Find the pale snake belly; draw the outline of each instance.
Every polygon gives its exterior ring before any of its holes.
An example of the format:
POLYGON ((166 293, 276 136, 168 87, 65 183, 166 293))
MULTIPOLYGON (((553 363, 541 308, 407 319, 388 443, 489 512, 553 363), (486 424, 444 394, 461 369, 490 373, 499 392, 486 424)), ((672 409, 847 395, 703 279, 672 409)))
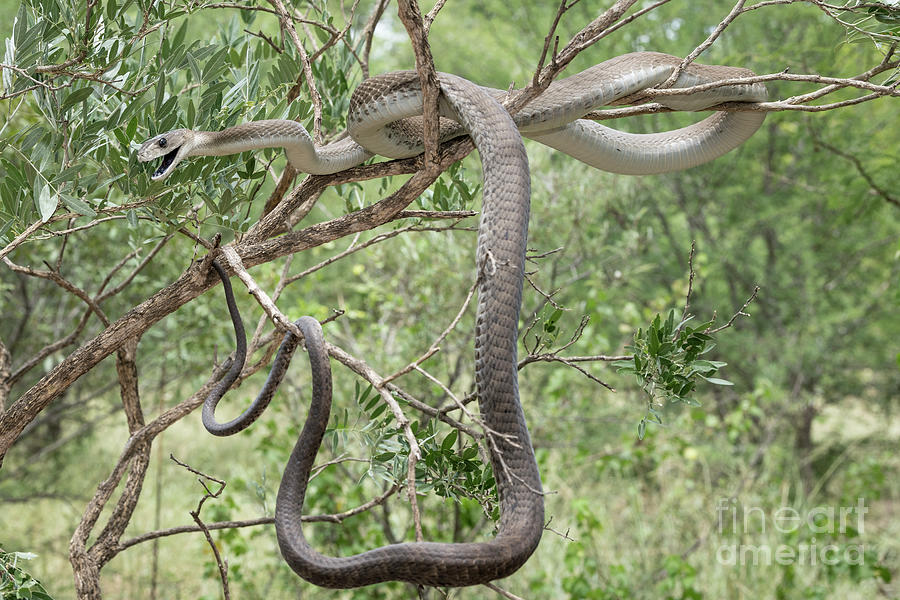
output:
MULTIPOLYGON (((536 549, 545 524, 541 482, 517 390, 517 337, 530 203, 529 170, 521 134, 561 150, 590 165, 617 173, 646 174, 680 170, 707 162, 738 146, 756 131, 764 119, 764 112, 718 112, 694 125, 660 134, 628 134, 579 118, 590 111, 665 81, 681 59, 658 53, 635 53, 612 59, 555 83, 512 118, 498 101, 507 93, 482 87, 452 75, 440 74, 441 140, 469 134, 483 162, 484 188, 476 256, 478 284, 475 342, 475 383, 482 418, 493 439, 488 445, 500 500, 500 521, 495 538, 483 543, 400 543, 345 557, 324 556, 310 547, 301 529, 301 511, 310 471, 328 422, 331 402, 330 370, 320 325, 308 316, 296 321, 303 334, 313 370, 313 397, 306 423, 286 467, 277 498, 275 522, 281 552, 291 568, 306 580, 325 587, 347 588, 394 580, 434 586, 469 586, 505 577, 516 571, 536 549)), ((416 72, 395 72, 363 81, 351 97, 347 139, 316 148, 305 129, 295 121, 275 120, 251 122, 217 132, 177 130, 150 138, 137 153, 140 161, 164 158, 152 178, 165 179, 185 156, 224 155, 260 148, 284 146, 289 161, 299 171, 314 174, 332 173, 357 165, 375 154, 397 159, 421 154, 422 94, 416 72)), ((215 423, 215 406, 243 369, 246 342, 225 270, 214 264, 223 281, 239 344, 233 366, 203 405, 203 422, 214 435, 230 435, 248 426, 261 414, 283 376, 297 341, 289 333, 276 357, 270 376, 258 397, 242 415, 226 424, 215 423)), ((661 102, 674 109, 697 110, 729 101, 758 102, 767 98, 762 84, 722 86, 701 94, 662 97, 661 102)), ((674 88, 753 75, 745 69, 691 64, 674 84, 674 88)))

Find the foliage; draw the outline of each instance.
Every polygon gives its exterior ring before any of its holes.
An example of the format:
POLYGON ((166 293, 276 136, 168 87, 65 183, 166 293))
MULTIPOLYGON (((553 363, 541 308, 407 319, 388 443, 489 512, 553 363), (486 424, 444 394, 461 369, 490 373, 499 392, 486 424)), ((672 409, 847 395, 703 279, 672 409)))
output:
POLYGON ((876 2, 848 2, 845 6, 851 16, 846 25, 847 29, 848 41, 853 42, 873 41, 887 43, 900 41, 900 4, 895 0, 883 0, 876 2))
MULTIPOLYGON (((478 444, 465 441, 455 428, 438 440, 439 428, 436 418, 411 425, 423 458, 416 463, 416 490, 422 494, 433 492, 439 496, 459 502, 466 498, 474 500, 494 522, 500 518, 496 484, 490 465, 481 463, 478 444)), ((366 438, 365 443, 372 453, 368 475, 377 481, 385 481, 393 485, 403 485, 406 480, 410 447, 392 415, 370 386, 364 390, 356 389, 357 402, 370 419, 360 431, 366 438)), ((332 435, 332 451, 336 452, 340 438, 333 434, 346 426, 348 417, 345 411, 343 420, 335 418, 335 425, 328 430, 332 435)), ((398 397, 401 406, 407 404, 398 397)))
MULTIPOLYGON (((215 38, 186 40, 190 29, 189 9, 161 3, 105 3, 102 12, 92 11, 83 3, 72 5, 54 4, 48 11, 23 1, 16 16, 12 34, 7 43, 4 61, 24 71, 3 71, 3 92, 15 98, 29 88, 44 122, 20 128, 0 141, 0 215, 3 221, 0 238, 8 241, 37 217, 47 223, 59 207, 90 219, 127 199, 155 195, 152 207, 126 209, 125 216, 134 229, 140 220, 168 233, 183 224, 189 206, 184 189, 197 194, 211 210, 210 218, 230 229, 245 230, 250 224, 243 208, 258 187, 255 181, 265 173, 249 155, 241 160, 222 159, 188 164, 167 185, 151 184, 146 169, 141 169, 134 156, 135 143, 157 133, 179 127, 218 129, 245 120, 272 118, 310 118, 310 103, 302 99, 288 103, 283 96, 299 74, 299 59, 238 36, 241 26, 251 26, 256 12, 246 12, 215 38), (19 74, 58 61, 74 53, 90 72, 64 73, 68 80, 58 86, 53 83, 60 73, 33 79, 19 74), (144 170, 141 177, 126 176, 144 170)), ((316 73, 334 93, 325 115, 328 127, 344 118, 350 83, 343 77, 352 58, 348 52, 336 52, 316 63, 316 73)), ((18 107, 11 108, 10 124, 27 120, 18 107)))
POLYGON ((701 406, 691 395, 699 378, 716 385, 734 385, 730 381, 714 377, 720 367, 726 366, 726 362, 699 359, 716 347, 709 332, 714 322, 710 321, 693 327, 687 325, 694 317, 688 317, 675 326, 675 311, 671 310, 665 322, 661 322, 660 315, 656 315, 646 332, 641 328, 635 333, 633 345, 628 347, 633 353, 633 360, 614 363, 620 373, 634 374, 642 390, 649 396, 647 414, 640 422, 638 428, 638 439, 643 439, 647 422, 663 423, 659 409, 669 403, 681 403, 691 406, 701 406))
POLYGON ((423 209, 429 209, 445 211, 471 209, 480 190, 480 184, 473 184, 466 174, 460 162, 453 165, 443 173, 433 186, 417 199, 417 204, 423 209))
POLYGON ((42 585, 19 565, 19 561, 30 560, 36 557, 34 553, 20 552, 5 552, 0 549, 0 599, 5 600, 53 600, 42 585))

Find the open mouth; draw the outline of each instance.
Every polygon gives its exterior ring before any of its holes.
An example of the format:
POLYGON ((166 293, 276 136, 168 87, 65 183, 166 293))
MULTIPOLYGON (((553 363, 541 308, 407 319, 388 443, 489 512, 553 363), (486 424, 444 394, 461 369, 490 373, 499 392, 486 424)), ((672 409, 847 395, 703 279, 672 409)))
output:
POLYGON ((160 165, 154 173, 151 179, 157 179, 163 176, 172 164, 174 161, 178 151, 178 148, 177 148, 164 155, 160 164, 160 165))

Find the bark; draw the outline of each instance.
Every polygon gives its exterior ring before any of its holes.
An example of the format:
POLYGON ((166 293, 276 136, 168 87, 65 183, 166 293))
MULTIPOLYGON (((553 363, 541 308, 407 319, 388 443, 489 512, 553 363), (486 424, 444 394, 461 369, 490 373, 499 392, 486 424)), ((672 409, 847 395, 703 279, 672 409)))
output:
POLYGON ((10 383, 11 371, 11 356, 4 343, 0 339, 0 415, 4 414, 7 397, 8 398, 11 385, 10 383))
MULTIPOLYGON (((102 598, 99 578, 102 567, 116 555, 119 541, 131 519, 139 498, 149 462, 151 443, 145 440, 130 461, 130 470, 123 491, 104 528, 91 547, 87 549, 87 541, 93 528, 116 486, 119 479, 109 479, 100 486, 85 511, 83 518, 70 541, 69 552, 75 580, 76 596, 79 600, 89 600, 102 598)), ((120 387, 120 393, 129 430, 132 435, 144 427, 144 419, 140 404, 136 356, 138 339, 130 338, 117 352, 116 366, 120 387)))
POLYGON ((797 452, 797 458, 801 468, 801 474, 806 490, 811 490, 814 483, 815 474, 811 460, 812 451, 814 446, 812 438, 812 426, 814 419, 818 412, 813 403, 809 402, 803 408, 800 413, 798 422, 795 429, 795 448, 797 452))

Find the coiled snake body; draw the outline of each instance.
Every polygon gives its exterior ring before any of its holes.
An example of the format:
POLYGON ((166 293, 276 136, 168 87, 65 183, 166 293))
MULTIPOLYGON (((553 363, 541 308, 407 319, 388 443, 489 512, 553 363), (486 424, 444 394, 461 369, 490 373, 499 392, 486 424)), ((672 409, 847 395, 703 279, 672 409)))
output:
MULTIPOLYGON (((456 76, 440 74, 441 139, 471 135, 483 163, 484 191, 476 257, 479 287, 475 342, 475 379, 481 414, 491 438, 489 449, 500 498, 500 521, 495 539, 482 543, 400 543, 345 557, 327 557, 310 548, 301 530, 301 510, 310 472, 330 415, 331 376, 320 324, 308 316, 296 321, 305 338, 313 372, 313 399, 307 421, 285 469, 276 504, 276 530, 281 551, 287 563, 302 577, 320 586, 346 588, 393 580, 438 586, 467 586, 505 577, 517 570, 536 549, 545 523, 540 478, 518 394, 517 379, 517 327, 521 300, 530 198, 529 170, 521 134, 562 150, 595 167, 621 173, 656 173, 687 168, 714 159, 744 142, 763 122, 762 112, 717 113, 693 126, 658 134, 626 134, 579 118, 587 112, 665 81, 681 59, 659 53, 636 53, 615 58, 555 83, 512 118, 498 101, 505 92, 483 88, 456 76)), ((300 171, 316 174, 335 172, 360 163, 375 153, 397 159, 421 153, 422 96, 415 72, 397 72, 365 80, 352 95, 348 120, 349 138, 321 147, 314 146, 304 128, 294 121, 256 121, 217 132, 177 130, 151 138, 138 151, 140 161, 163 158, 152 178, 165 179, 186 156, 230 154, 263 147, 284 147, 291 163, 300 171)), ((289 333, 280 349, 268 381, 256 401, 238 418, 224 425, 214 422, 215 405, 241 372, 245 351, 244 334, 225 271, 214 263, 222 278, 239 345, 231 370, 210 395, 203 409, 204 424, 216 435, 229 435, 246 427, 262 413, 283 375, 297 342, 289 333)), ((727 101, 764 101, 766 88, 757 84, 722 86, 701 95, 664 96, 665 104, 675 109, 700 109, 727 101)), ((746 69, 691 64, 680 76, 674 87, 751 75, 746 69)))

